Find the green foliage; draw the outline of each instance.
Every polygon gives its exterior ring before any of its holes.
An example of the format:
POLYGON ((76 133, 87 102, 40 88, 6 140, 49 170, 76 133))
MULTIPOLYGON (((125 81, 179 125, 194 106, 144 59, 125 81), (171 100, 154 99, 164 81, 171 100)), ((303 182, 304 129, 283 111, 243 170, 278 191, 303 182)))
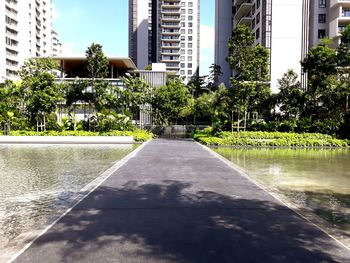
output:
POLYGON ((131 131, 135 129, 134 125, 131 122, 130 118, 127 116, 106 110, 105 110, 100 113, 97 113, 97 130, 101 132, 107 132, 115 130, 122 131, 131 131))
POLYGON ((277 96, 277 101, 281 111, 285 119, 293 118, 298 119, 302 113, 304 109, 305 101, 305 95, 301 88, 301 85, 299 81, 297 81, 298 75, 292 70, 288 70, 288 72, 284 74, 282 78, 278 80, 280 91, 277 96))
POLYGON ((19 71, 19 75, 23 81, 29 80, 32 76, 36 76, 44 72, 51 73, 51 75, 54 71, 59 69, 59 65, 58 62, 51 58, 32 58, 25 61, 23 66, 21 67, 19 71))
POLYGON ((179 119, 185 117, 182 115, 184 107, 188 106, 190 99, 190 93, 187 87, 178 79, 168 81, 167 85, 157 88, 153 91, 152 105, 154 112, 155 121, 161 124, 171 124, 176 123, 179 119))
POLYGON ((102 45, 93 43, 90 47, 87 48, 86 53, 86 59, 87 57, 86 65, 88 76, 93 79, 100 78, 104 78, 107 76, 108 72, 108 61, 102 50, 102 45))
POLYGON ((3 86, 0 87, 0 124, 3 128, 5 134, 9 133, 13 122, 14 122, 16 118, 20 117, 20 101, 19 96, 20 86, 11 81, 6 81, 3 86))
POLYGON ((206 145, 235 146, 267 147, 348 147, 347 141, 343 140, 336 139, 328 135, 316 133, 296 134, 296 133, 266 132, 223 132, 215 137, 201 133, 195 135, 194 138, 198 141, 206 145))
POLYGON ((22 83, 22 87, 24 91, 26 108, 32 116, 34 116, 40 113, 49 114, 55 110, 58 102, 60 99, 58 96, 58 86, 55 84, 53 75, 48 73, 44 72, 42 73, 38 73, 34 78, 34 75, 31 79, 27 79, 22 83))
POLYGON ((233 30, 232 35, 228 43, 229 54, 227 58, 227 61, 236 74, 237 75, 233 77, 238 81, 266 81, 268 77, 269 55, 268 49, 260 45, 255 46, 254 43, 255 39, 251 30, 249 26, 243 25, 239 25, 233 30))
POLYGON ((133 75, 128 77, 124 77, 123 80, 125 85, 124 89, 120 91, 120 93, 122 104, 129 108, 134 108, 140 105, 146 104, 151 102, 151 88, 146 82, 146 81, 140 78, 133 75))
POLYGON ((152 71, 150 70, 152 70, 152 66, 150 63, 148 66, 147 64, 144 68, 144 70, 152 71))
POLYGON ((61 131, 63 132, 55 131, 46 131, 42 132, 28 131, 23 130, 11 131, 11 136, 133 136, 135 141, 137 142, 141 142, 146 141, 152 138, 153 134, 147 131, 143 130, 136 129, 133 131, 118 131, 102 132, 80 131, 61 131))

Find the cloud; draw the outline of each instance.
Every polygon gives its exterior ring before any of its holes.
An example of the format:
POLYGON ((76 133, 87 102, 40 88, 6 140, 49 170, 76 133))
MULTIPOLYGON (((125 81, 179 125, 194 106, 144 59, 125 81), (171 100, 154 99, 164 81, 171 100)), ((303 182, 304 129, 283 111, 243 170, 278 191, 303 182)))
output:
POLYGON ((214 51, 215 39, 215 29, 212 27, 205 25, 200 25, 200 39, 201 49, 213 49, 214 51))
POLYGON ((205 25, 200 25, 200 75, 208 75, 209 73, 209 68, 214 61, 215 38, 215 29, 212 27, 205 25))
POLYGON ((79 49, 74 42, 65 42, 67 43, 62 43, 62 56, 73 57, 78 57, 86 55, 82 52, 77 50, 79 49))
POLYGON ((55 3, 52 3, 52 17, 53 21, 58 20, 60 18, 60 14, 57 8, 55 3))

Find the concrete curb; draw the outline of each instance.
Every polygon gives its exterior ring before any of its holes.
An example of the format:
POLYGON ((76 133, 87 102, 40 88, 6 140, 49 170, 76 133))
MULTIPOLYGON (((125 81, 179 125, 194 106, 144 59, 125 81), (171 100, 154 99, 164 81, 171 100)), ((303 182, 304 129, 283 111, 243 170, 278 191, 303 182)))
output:
POLYGON ((134 143, 133 136, 0 136, 0 144, 127 144, 134 143))

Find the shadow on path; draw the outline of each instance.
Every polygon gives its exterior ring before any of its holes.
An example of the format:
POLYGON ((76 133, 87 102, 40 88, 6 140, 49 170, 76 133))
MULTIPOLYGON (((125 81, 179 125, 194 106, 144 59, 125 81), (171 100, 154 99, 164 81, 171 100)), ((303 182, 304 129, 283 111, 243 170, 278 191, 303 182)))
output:
POLYGON ((23 254, 18 258, 17 262, 99 262, 191 262, 195 263, 212 262, 218 263, 231 262, 349 262, 350 254, 322 232, 309 224, 289 209, 277 203, 251 199, 234 198, 208 191, 185 191, 191 187, 190 183, 169 180, 154 184, 141 184, 131 180, 119 188, 103 186, 96 190, 44 235, 40 238, 23 254))

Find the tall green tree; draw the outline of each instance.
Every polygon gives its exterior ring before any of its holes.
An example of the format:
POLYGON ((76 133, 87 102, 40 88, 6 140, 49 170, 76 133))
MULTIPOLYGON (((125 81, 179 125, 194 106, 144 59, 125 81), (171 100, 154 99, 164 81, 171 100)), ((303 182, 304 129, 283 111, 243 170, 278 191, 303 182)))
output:
POLYGON ((51 58, 43 58, 39 59, 28 59, 21 68, 19 72, 22 79, 21 92, 24 99, 24 104, 32 125, 35 123, 45 123, 46 116, 55 111, 57 104, 61 99, 60 86, 55 83, 54 75, 52 73, 56 68, 57 64, 51 58))
POLYGON ((217 90, 219 83, 218 84, 220 76, 224 75, 223 74, 223 72, 221 70, 221 66, 216 64, 212 64, 209 68, 210 69, 208 78, 208 82, 207 86, 208 90, 214 91, 217 90))
POLYGON ((310 49, 305 59, 301 63, 304 72, 308 72, 308 85, 306 93, 306 114, 315 121, 327 118, 331 109, 332 99, 335 89, 338 84, 337 71, 337 62, 338 62, 336 50, 329 47, 330 43, 330 39, 324 39, 321 44, 310 49))
POLYGON ((269 77, 269 53, 268 49, 260 45, 254 45, 255 39, 249 26, 243 25, 238 25, 233 31, 228 43, 229 55, 228 53, 227 61, 235 74, 233 78, 231 78, 232 98, 235 110, 237 114, 237 122, 240 123, 242 115, 249 111, 258 111, 262 109, 263 104, 270 94, 270 91, 268 83, 269 77))
POLYGON ((102 49, 102 45, 93 43, 87 49, 85 53, 87 61, 86 62, 86 66, 89 79, 90 78, 94 80, 97 78, 105 78, 108 74, 108 60, 106 56, 104 54, 102 49))
POLYGON ((191 97, 190 93, 186 85, 182 83, 182 81, 178 79, 174 79, 172 80, 168 80, 167 85, 154 89, 152 100, 152 105, 154 116, 155 122, 162 124, 175 124, 181 119, 186 116, 183 115, 184 111, 183 110, 187 107, 191 97))
POLYGON ((301 84, 298 80, 298 76, 293 70, 289 70, 283 74, 282 78, 278 80, 279 89, 279 93, 277 95, 277 101, 284 118, 288 120, 292 118, 297 120, 301 115, 304 110, 305 102, 305 94, 301 88, 301 84))
POLYGON ((12 123, 16 118, 20 117, 21 109, 21 104, 22 100, 19 91, 19 85, 11 81, 7 80, 4 84, 0 86, 0 124, 3 130, 4 134, 9 134, 11 129, 12 123))

